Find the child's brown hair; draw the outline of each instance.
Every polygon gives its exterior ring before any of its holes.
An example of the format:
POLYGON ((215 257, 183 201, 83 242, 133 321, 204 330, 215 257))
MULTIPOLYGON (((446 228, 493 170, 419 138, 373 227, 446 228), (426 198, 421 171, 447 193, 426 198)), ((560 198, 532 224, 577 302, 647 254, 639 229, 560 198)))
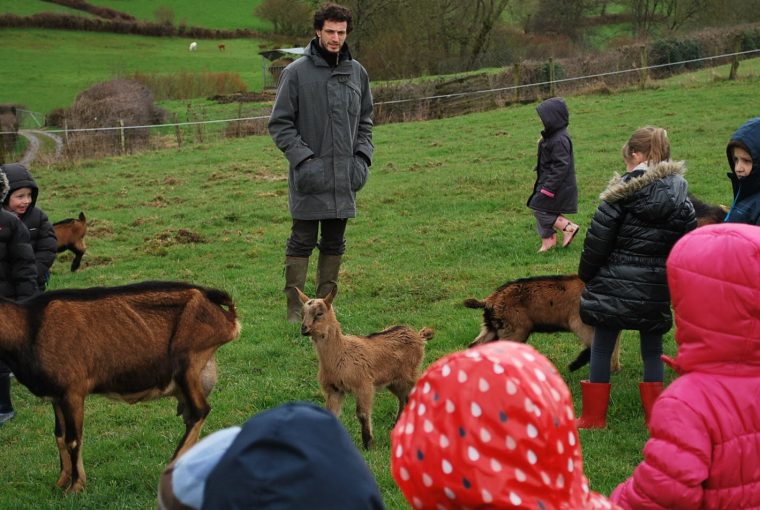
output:
POLYGON ((623 146, 622 155, 625 160, 630 160, 634 152, 638 152, 646 155, 646 159, 649 164, 654 164, 670 159, 670 146, 666 130, 664 129, 652 126, 647 126, 637 130, 632 134, 627 143, 623 146))

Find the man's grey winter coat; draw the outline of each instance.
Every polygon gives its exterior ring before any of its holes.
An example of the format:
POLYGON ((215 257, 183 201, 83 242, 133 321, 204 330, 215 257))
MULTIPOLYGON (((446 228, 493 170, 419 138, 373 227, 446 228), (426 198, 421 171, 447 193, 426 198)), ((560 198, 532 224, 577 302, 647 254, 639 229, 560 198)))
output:
POLYGON ((315 38, 305 50, 304 56, 287 66, 281 76, 276 99, 268 127, 273 140, 289 161, 289 204, 291 217, 301 220, 342 219, 356 217, 355 193, 366 184, 373 153, 371 116, 373 109, 368 74, 361 64, 351 58, 344 44, 340 62, 332 68, 317 51, 315 38))

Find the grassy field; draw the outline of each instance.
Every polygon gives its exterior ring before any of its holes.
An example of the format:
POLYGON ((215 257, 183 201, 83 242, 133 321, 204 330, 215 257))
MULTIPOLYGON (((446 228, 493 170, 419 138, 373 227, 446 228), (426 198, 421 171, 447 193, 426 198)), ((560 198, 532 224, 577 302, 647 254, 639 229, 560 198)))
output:
POLYGON ((54 108, 71 106, 77 94, 94 84, 138 71, 148 73, 203 72, 225 72, 238 73, 250 90, 260 90, 262 86, 262 69, 267 61, 259 55, 260 41, 249 39, 225 40, 226 52, 220 52, 217 48, 218 40, 200 40, 197 52, 188 52, 190 38, 169 38, 38 29, 34 30, 4 29, 0 31, 0 57, 7 69, 13 69, 0 91, 0 103, 22 104, 31 110, 45 113, 54 108))
MULTIPOLYGON (((748 117, 760 113, 757 76, 734 82, 707 80, 611 95, 568 98, 580 193, 580 212, 572 218, 585 228, 580 239, 567 249, 537 255, 539 240, 525 202, 532 188, 535 146, 541 127, 532 104, 436 121, 378 126, 375 131, 376 157, 369 183, 359 196, 359 216, 348 224, 348 246, 335 307, 346 333, 368 333, 396 323, 434 327, 437 336, 428 344, 425 366, 447 353, 464 348, 479 332, 479 314, 462 306, 464 298, 485 296, 506 280, 535 275, 574 273, 577 268, 583 237, 602 190, 614 171, 623 171, 618 150, 635 128, 651 123, 668 129, 675 159, 688 160, 690 189, 707 202, 730 204, 724 148, 729 136, 748 117)), ((31 168, 41 188, 39 204, 54 221, 85 211, 92 224, 87 239, 89 248, 79 273, 68 273, 69 257, 63 255, 54 267, 51 288, 115 285, 150 279, 184 280, 225 289, 235 297, 244 327, 241 339, 218 351, 220 375, 205 433, 242 422, 254 413, 289 400, 322 401, 316 378, 317 360, 310 342, 285 320, 282 261, 289 224, 285 160, 267 136, 81 163, 75 166, 31 168)), ((51 407, 17 384, 12 387, 18 417, 0 430, 4 465, 0 473, 0 508, 29 509, 154 508, 157 479, 182 433, 181 420, 174 416, 174 403, 167 400, 130 406, 95 396, 87 400, 84 456, 89 485, 83 494, 65 497, 53 487, 58 469, 51 407)), ((623 336, 622 372, 614 377, 608 430, 581 432, 587 472, 594 490, 609 493, 638 464, 646 437, 637 393, 641 372, 637 337, 629 332, 623 336)), ((375 406, 376 449, 363 454, 375 474, 388 509, 408 509, 389 472, 389 436, 396 404, 390 393, 381 392, 375 406)), ((558 366, 579 403, 579 380, 587 376, 587 368, 570 374, 565 367, 580 350, 571 334, 541 334, 530 340, 558 366)), ((358 445, 361 437, 349 397, 341 419, 358 445)), ((672 335, 666 336, 666 352, 674 353, 672 335)))
POLYGON ((21 16, 28 16, 43 12, 49 12, 80 15, 90 17, 88 13, 80 10, 67 7, 40 0, 0 0, 0 13, 6 13, 15 14, 21 16))
POLYGON ((149 21, 155 21, 155 10, 160 7, 166 7, 175 12, 175 24, 185 21, 188 26, 196 26, 210 28, 227 29, 246 28, 261 31, 271 31, 271 24, 254 16, 253 11, 262 0, 226 0, 214 3, 213 8, 204 2, 189 2, 185 0, 162 0, 158 3, 154 0, 90 0, 91 4, 115 9, 132 15, 139 19, 149 21))
MULTIPOLYGON (((212 10, 205 2, 189 2, 182 0, 162 0, 158 2, 151 0, 89 0, 90 4, 114 9, 131 15, 140 20, 152 22, 156 20, 155 12, 160 7, 170 8, 175 14, 174 24, 184 22, 189 26, 195 26, 218 29, 230 29, 245 28, 261 31, 271 31, 271 24, 254 16, 253 11, 261 0, 227 0, 215 3, 212 10)), ((83 10, 74 9, 38 0, 0 0, 0 13, 10 13, 26 16, 42 12, 59 12, 87 16, 92 16, 83 10)))

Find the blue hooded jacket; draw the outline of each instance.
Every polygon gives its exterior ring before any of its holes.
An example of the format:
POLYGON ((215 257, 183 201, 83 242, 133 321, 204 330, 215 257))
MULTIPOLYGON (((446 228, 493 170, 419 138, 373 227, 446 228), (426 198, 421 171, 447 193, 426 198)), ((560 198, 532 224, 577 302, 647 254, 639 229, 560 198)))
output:
POLYGON ((327 410, 309 403, 287 403, 249 418, 206 482, 202 508, 215 510, 240 509, 294 510, 298 509, 321 510, 380 510, 384 508, 378 487, 366 463, 341 423, 327 410))
POLYGON ((732 184, 734 199, 732 206, 725 219, 726 222, 760 225, 760 116, 750 120, 743 125, 733 134, 726 150, 731 171, 727 174, 732 184), (740 179, 735 175, 733 156, 733 149, 738 146, 749 151, 753 161, 752 171, 747 177, 740 179))

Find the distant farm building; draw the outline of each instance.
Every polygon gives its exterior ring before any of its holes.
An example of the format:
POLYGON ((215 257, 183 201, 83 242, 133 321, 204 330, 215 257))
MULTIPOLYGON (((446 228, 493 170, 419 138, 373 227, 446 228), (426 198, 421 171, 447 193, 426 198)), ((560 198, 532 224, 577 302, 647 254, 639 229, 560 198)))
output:
POLYGON ((283 69, 290 63, 304 54, 304 48, 300 47, 284 48, 263 51, 258 53, 266 60, 262 67, 263 88, 276 88, 283 69))

